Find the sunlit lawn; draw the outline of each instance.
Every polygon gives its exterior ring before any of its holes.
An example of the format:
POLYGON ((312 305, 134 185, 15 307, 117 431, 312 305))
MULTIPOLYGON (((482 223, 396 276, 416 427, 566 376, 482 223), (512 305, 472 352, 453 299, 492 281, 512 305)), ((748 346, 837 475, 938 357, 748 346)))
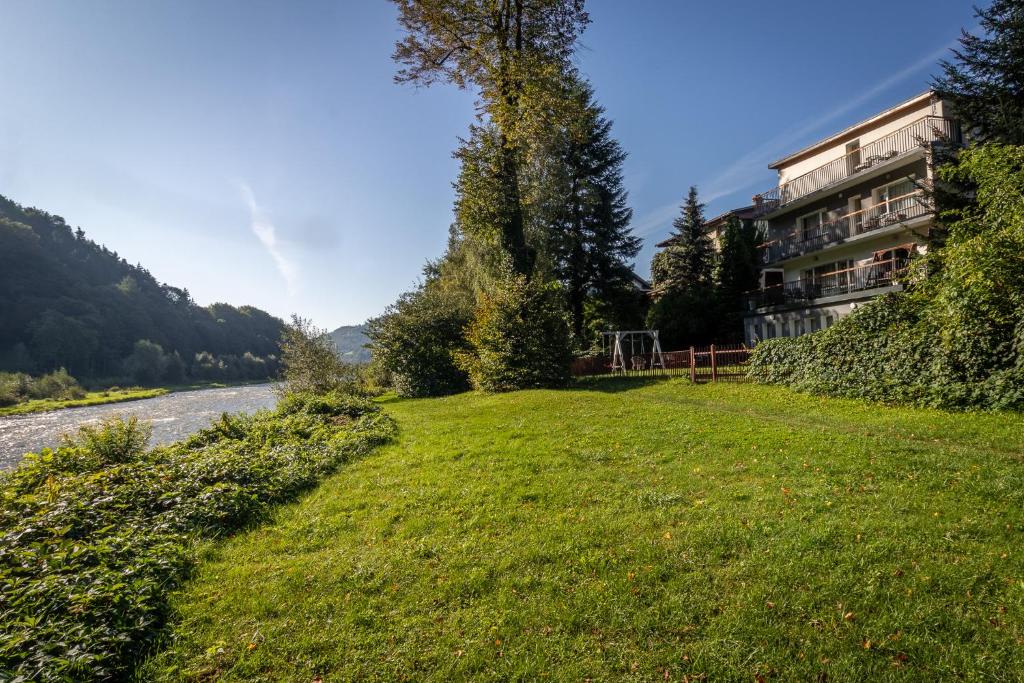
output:
POLYGON ((140 677, 245 680, 702 680, 1021 680, 1024 676, 1024 419, 1019 415, 962 415, 815 398, 755 385, 691 385, 684 379, 648 382, 596 380, 573 390, 386 402, 402 429, 399 442, 346 468, 268 526, 217 547, 177 603, 181 619, 173 640, 140 677))

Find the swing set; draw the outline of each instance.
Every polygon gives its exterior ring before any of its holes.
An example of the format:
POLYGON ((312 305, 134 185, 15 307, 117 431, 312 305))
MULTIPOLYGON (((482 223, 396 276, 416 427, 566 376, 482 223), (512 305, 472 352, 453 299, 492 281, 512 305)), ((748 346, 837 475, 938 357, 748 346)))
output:
POLYGON ((611 355, 612 359, 611 368, 612 373, 627 371, 627 359, 632 370, 640 370, 660 368, 664 371, 666 367, 660 343, 658 330, 633 330, 631 331, 612 331, 602 332, 602 349, 605 356, 611 355), (648 367, 646 347, 648 340, 651 346, 650 363, 648 367), (627 341, 629 349, 628 358, 625 353, 627 341), (641 353, 635 353, 638 345, 641 353))

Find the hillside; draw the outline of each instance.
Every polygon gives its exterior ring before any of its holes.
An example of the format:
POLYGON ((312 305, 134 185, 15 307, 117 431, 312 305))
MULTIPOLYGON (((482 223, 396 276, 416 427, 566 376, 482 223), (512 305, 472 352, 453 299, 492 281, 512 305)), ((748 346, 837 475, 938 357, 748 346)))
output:
POLYGON ((344 360, 354 363, 368 363, 371 358, 370 350, 364 347, 370 341, 366 334, 367 325, 358 325, 342 326, 329 333, 337 348, 339 353, 344 360))
POLYGON ((182 360, 176 365, 186 374, 212 379, 267 375, 274 371, 283 321, 251 305, 238 307, 223 303, 202 307, 193 301, 187 289, 158 282, 144 267, 129 264, 122 256, 87 238, 81 228, 74 230, 62 218, 0 197, 0 370, 40 373, 64 366, 76 378, 116 377, 123 372, 124 362, 138 340, 148 340, 160 345, 169 358, 175 354, 182 360))
POLYGON ((383 407, 398 423, 398 441, 344 468, 269 525, 230 540, 209 557, 176 601, 179 628, 141 678, 148 680, 735 681, 1021 680, 1024 675, 1024 553, 1020 552, 1024 518, 1024 434, 1017 414, 954 414, 800 395, 780 388, 741 384, 692 386, 686 381, 601 380, 562 390, 383 401, 383 407))

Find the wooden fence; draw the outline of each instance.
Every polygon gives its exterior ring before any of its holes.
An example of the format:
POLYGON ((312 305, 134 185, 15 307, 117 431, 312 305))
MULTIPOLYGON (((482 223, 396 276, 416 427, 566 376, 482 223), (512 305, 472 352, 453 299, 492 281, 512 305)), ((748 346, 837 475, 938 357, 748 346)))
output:
POLYGON ((693 347, 680 351, 663 352, 664 368, 652 365, 658 360, 650 353, 636 354, 626 359, 627 371, 619 370, 613 373, 611 369, 611 358, 602 356, 575 359, 572 368, 572 376, 612 376, 641 377, 664 376, 689 376, 694 383, 713 381, 744 381, 746 377, 746 367, 752 350, 742 344, 730 345, 713 345, 706 347, 693 347))

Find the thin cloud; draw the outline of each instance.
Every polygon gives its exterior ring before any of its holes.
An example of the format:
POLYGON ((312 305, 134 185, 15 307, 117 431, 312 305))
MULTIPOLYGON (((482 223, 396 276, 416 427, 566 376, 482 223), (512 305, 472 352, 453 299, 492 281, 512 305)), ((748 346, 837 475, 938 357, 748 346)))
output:
MULTIPOLYGON (((701 186, 702 201, 708 203, 743 190, 755 188, 758 182, 750 180, 763 173, 769 163, 824 126, 858 108, 875 97, 930 65, 935 64, 958 43, 958 39, 954 39, 899 71, 880 81, 856 97, 812 120, 808 120, 773 137, 738 159, 701 186)), ((678 208, 678 202, 661 206, 649 212, 635 224, 634 234, 644 237, 663 229, 665 224, 678 208)))
POLYGON ((238 186, 250 212, 250 228, 254 234, 271 257, 276 267, 286 284, 289 295, 294 295, 297 287, 298 279, 298 270, 295 264, 286 257, 281 250, 281 246, 276 234, 276 229, 265 212, 257 203, 251 187, 243 181, 239 181, 238 186))

